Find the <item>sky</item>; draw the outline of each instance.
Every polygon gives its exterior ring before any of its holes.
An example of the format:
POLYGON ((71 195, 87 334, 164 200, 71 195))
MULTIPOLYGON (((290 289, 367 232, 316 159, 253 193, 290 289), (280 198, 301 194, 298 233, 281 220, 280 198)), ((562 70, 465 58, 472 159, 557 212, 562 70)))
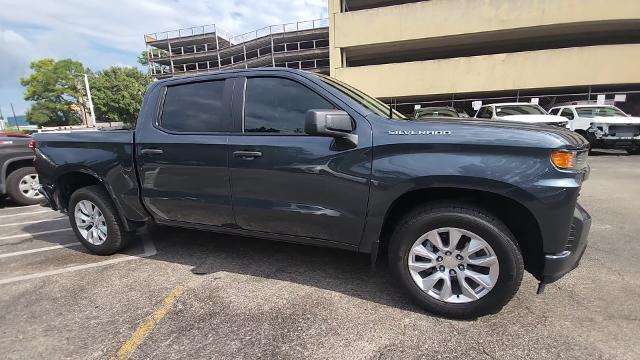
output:
POLYGON ((111 66, 137 66, 136 59, 139 53, 145 49, 144 38, 145 34, 209 24, 215 24, 226 32, 234 35, 243 33, 270 25, 323 18, 327 17, 327 0, 111 0, 107 1, 81 0, 54 1, 50 0, 0 0, 0 109, 5 117, 12 115, 9 103, 13 103, 17 115, 22 115, 30 104, 23 100, 24 89, 19 82, 20 77, 28 76, 30 62, 46 57, 58 59, 69 58, 80 61, 95 72, 111 66))

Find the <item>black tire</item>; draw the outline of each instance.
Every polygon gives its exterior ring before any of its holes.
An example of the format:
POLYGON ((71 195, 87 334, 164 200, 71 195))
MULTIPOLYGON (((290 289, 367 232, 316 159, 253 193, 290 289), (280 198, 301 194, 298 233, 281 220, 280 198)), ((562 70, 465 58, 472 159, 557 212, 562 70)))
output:
POLYGON ((11 172, 7 178, 6 187, 6 192, 13 200, 22 205, 34 205, 40 203, 42 200, 42 198, 34 198, 28 197, 22 193, 19 187, 21 179, 28 175, 35 174, 37 175, 37 172, 34 167, 23 167, 18 169, 11 172))
POLYGON ((505 225, 493 215, 472 205, 451 203, 442 203, 419 207, 409 213, 400 220, 394 231, 390 240, 388 258, 390 269, 397 280, 417 304, 431 313, 450 318, 469 319, 497 312, 512 299, 520 285, 524 270, 524 263, 520 250, 514 237, 505 225), (499 275, 493 288, 485 295, 479 299, 468 303, 447 303, 431 296, 418 287, 412 278, 408 266, 408 257, 412 246, 417 239, 428 232, 443 227, 451 227, 463 229, 474 233, 483 238, 493 249, 499 261, 499 275))
POLYGON ((118 216, 116 208, 108 194, 102 186, 98 185, 93 185, 76 190, 70 197, 68 212, 71 225, 74 232, 81 243, 89 250, 93 253, 100 255, 110 255, 115 253, 125 247, 132 234, 126 232, 118 216), (98 245, 92 244, 83 237, 76 222, 74 210, 77 203, 82 200, 87 200, 96 205, 104 217, 107 228, 107 234, 106 239, 102 244, 98 245))

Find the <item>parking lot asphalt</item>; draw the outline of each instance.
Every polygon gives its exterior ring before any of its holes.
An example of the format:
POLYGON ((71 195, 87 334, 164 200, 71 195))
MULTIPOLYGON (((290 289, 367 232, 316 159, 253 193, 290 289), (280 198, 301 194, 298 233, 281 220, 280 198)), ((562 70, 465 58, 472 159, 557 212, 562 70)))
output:
POLYGON ((163 228, 139 232, 133 244, 122 253, 105 257, 91 255, 79 245, 63 215, 37 206, 20 208, 7 201, 0 203, 0 357, 9 359, 54 358, 92 359, 113 358, 313 358, 366 359, 425 358, 454 359, 467 358, 534 359, 539 358, 640 359, 640 212, 640 158, 613 151, 596 153, 590 159, 591 179, 585 184, 579 201, 593 216, 590 242, 579 268, 558 282, 548 286, 543 295, 535 295, 536 281, 527 273, 515 298, 500 313, 469 321, 456 321, 435 317, 419 309, 396 287, 384 265, 372 271, 367 258, 349 252, 179 229, 163 228))

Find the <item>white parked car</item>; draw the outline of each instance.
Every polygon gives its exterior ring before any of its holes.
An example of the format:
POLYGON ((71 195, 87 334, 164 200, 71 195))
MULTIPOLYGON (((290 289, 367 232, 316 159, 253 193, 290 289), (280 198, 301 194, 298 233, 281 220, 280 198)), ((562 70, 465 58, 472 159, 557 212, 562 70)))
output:
POLYGON ((498 103, 496 104, 490 104, 482 106, 475 114, 475 118, 514 121, 547 125, 552 125, 566 127, 568 123, 568 119, 555 115, 549 115, 543 108, 536 104, 530 103, 498 103))
POLYGON ((569 128, 581 134, 596 148, 621 148, 626 149, 629 154, 640 154, 640 117, 633 117, 626 114, 618 108, 612 105, 567 105, 554 107, 550 109, 550 113, 559 115, 565 118, 569 121, 569 128))

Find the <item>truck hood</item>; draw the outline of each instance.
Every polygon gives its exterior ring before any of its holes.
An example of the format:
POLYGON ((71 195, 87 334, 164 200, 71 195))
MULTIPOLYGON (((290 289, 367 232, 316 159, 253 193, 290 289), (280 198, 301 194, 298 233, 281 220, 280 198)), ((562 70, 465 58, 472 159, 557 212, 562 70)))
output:
POLYGON ((569 121, 563 117, 555 115, 509 115, 507 116, 497 117, 497 119, 522 122, 531 123, 554 123, 565 122, 569 121))
POLYGON ((580 135, 563 127, 551 126, 544 126, 539 123, 529 123, 505 120, 490 120, 474 118, 427 118, 407 120, 391 120, 373 115, 369 115, 374 132, 374 140, 377 136, 384 143, 431 142, 438 142, 454 144, 473 144, 535 147, 536 148, 588 148, 588 142, 580 135))
POLYGON ((625 124, 636 125, 640 124, 640 117, 624 117, 602 117, 584 118, 581 119, 589 119, 592 123, 605 124, 625 124))

